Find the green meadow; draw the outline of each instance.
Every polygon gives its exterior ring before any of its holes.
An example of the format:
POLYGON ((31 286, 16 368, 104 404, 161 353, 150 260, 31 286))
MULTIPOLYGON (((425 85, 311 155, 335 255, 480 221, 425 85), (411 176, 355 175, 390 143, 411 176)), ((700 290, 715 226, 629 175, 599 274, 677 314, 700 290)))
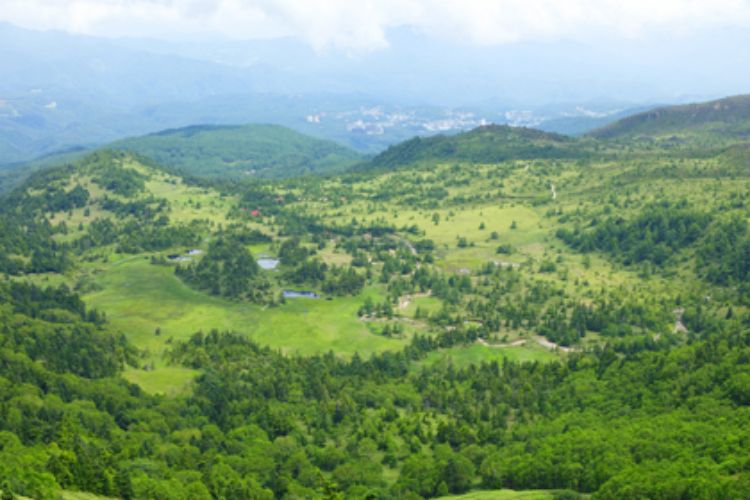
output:
POLYGON ((521 491, 506 489, 500 490, 475 491, 460 495, 452 496, 439 497, 438 500, 545 500, 554 498, 553 492, 542 490, 531 490, 521 491))
POLYGON ((524 252, 536 252, 539 243, 548 232, 540 226, 540 216, 534 208, 518 206, 510 207, 501 207, 497 205, 486 205, 474 208, 439 210, 428 212, 401 211, 389 221, 398 226, 416 224, 425 231, 424 237, 432 240, 436 243, 437 264, 450 271, 462 269, 474 269, 489 261, 518 262, 518 256, 498 256, 495 249, 501 244, 508 244, 524 252), (465 238, 468 246, 459 248, 459 238, 465 238), (436 213, 440 221, 436 224, 432 219, 436 213), (490 239, 493 232, 498 234, 497 239, 490 239), (510 228, 515 221, 515 229, 510 228))
POLYGON ((415 365, 416 367, 440 364, 451 364, 457 368, 464 368, 470 365, 495 361, 502 365, 503 360, 519 362, 547 362, 559 359, 559 355, 540 346, 527 341, 527 345, 506 347, 501 348, 479 344, 442 349, 432 352, 423 360, 415 365))
MULTIPOLYGON (((525 162, 512 162, 504 164, 455 167, 442 164, 424 175, 455 180, 443 182, 449 195, 470 197, 499 185, 500 199, 492 202, 477 199, 471 202, 427 208, 371 201, 371 192, 408 182, 408 174, 397 172, 353 183, 351 196, 341 196, 341 203, 332 206, 327 197, 295 191, 299 198, 290 208, 319 215, 324 221, 342 224, 356 217, 364 223, 380 221, 397 228, 418 227, 422 234, 398 234, 398 240, 430 239, 435 243, 434 266, 448 273, 474 273, 487 263, 520 268, 523 275, 559 287, 585 301, 595 291, 593 287, 626 288, 643 297, 669 298, 674 282, 663 275, 644 276, 639 268, 625 268, 597 255, 582 256, 552 236, 561 223, 549 214, 584 210, 593 212, 598 195, 595 190, 603 175, 628 179, 633 170, 607 162, 593 165, 589 176, 576 175, 572 164, 547 165, 525 162), (555 272, 537 273, 541 262, 555 262, 555 272), (500 245, 510 248, 510 252, 497 253, 500 245), (550 185, 555 185, 556 195, 553 199, 550 185)), ((383 320, 361 321, 356 313, 368 295, 375 303, 385 300, 385 287, 373 280, 360 295, 326 299, 291 299, 275 307, 224 299, 191 288, 175 276, 171 266, 150 265, 150 253, 127 256, 105 251, 106 260, 85 264, 79 269, 93 285, 84 297, 88 304, 107 313, 112 328, 124 333, 145 355, 139 368, 127 368, 125 376, 148 391, 175 395, 186 390, 197 371, 165 364, 163 354, 171 342, 183 340, 198 331, 236 331, 285 354, 307 355, 331 352, 343 357, 403 349, 414 333, 432 333, 426 322, 413 319, 419 309, 422 314, 435 314, 443 308, 442 300, 429 296, 402 297, 395 307, 397 318, 388 322, 383 320), (400 321, 404 333, 389 338, 381 334, 384 325, 400 321)), ((204 219, 214 228, 236 221, 228 216, 238 200, 234 195, 220 195, 215 189, 190 186, 177 177, 126 159, 125 165, 148 177, 143 194, 167 201, 170 220, 179 224, 204 219)), ((525 345, 498 348, 482 345, 456 346, 430 353, 419 366, 450 363, 458 368, 485 361, 551 361, 562 356, 530 341, 525 345)), ((626 195, 640 204, 658 199, 658 193, 680 193, 700 203, 710 203, 711 192, 725 188, 720 180, 694 179, 686 182, 658 178, 647 190, 641 186, 626 195)), ((70 233, 57 236, 62 241, 72 241, 84 233, 87 224, 98 217, 113 217, 94 203, 91 208, 53 213, 48 218, 53 223, 66 222, 70 233)), ((330 243, 316 254, 329 265, 349 265, 353 257, 330 243)), ((272 219, 243 221, 246 226, 272 235, 279 230, 272 219)), ((68 181, 84 185, 97 200, 104 191, 85 174, 68 181)), ((255 254, 276 254, 281 239, 271 243, 252 244, 248 248, 255 254)), ((79 273, 63 277, 53 274, 43 284, 76 283, 79 273)), ((343 187, 336 178, 320 182, 333 193, 343 187)), ((707 168, 706 164, 695 162, 690 168, 707 168)))
POLYGON ((265 307, 213 297, 189 287, 176 277, 171 266, 152 265, 146 257, 136 256, 112 262, 95 275, 95 284, 101 289, 84 296, 88 304, 107 313, 108 319, 113 328, 124 333, 136 346, 147 351, 149 371, 131 369, 126 372, 127 377, 149 391, 168 392, 174 386, 182 388, 194 374, 192 370, 167 366, 160 357, 171 341, 188 339, 195 332, 215 329, 249 334, 255 341, 288 354, 309 355, 332 351, 339 355, 348 357, 356 352, 365 357, 373 353, 404 348, 408 338, 388 338, 372 333, 368 325, 357 318, 357 311, 366 295, 381 301, 379 289, 369 287, 360 296, 326 299, 291 299, 276 307, 265 307))
MULTIPOLYGON (((661 275, 644 276, 639 268, 626 268, 598 255, 582 256, 553 237, 561 222, 549 214, 594 210, 601 176, 629 177, 633 171, 619 165, 603 163, 593 165, 589 176, 575 175, 574 164, 508 163, 461 167, 439 165, 423 176, 449 179, 441 181, 451 196, 475 197, 498 186, 499 199, 490 202, 479 198, 467 203, 441 204, 433 208, 399 205, 399 201, 385 203, 372 200, 372 192, 410 182, 409 174, 398 172, 354 182, 338 204, 330 204, 328 196, 295 190, 298 199, 289 208, 304 213, 315 213, 328 223, 346 224, 355 217, 364 223, 380 221, 397 228, 419 227, 420 235, 401 233, 396 236, 400 241, 426 239, 434 241, 434 266, 446 273, 474 273, 487 263, 518 268, 525 277, 564 289, 566 293, 585 301, 599 288, 625 288, 642 297, 669 298, 673 281, 661 275), (537 272, 542 262, 555 262, 555 272, 537 272), (510 252, 497 253, 500 245, 510 248, 510 252), (555 185, 556 197, 552 198, 551 185, 555 185)), ((184 340, 197 331, 233 331, 248 335, 259 343, 290 355, 308 355, 329 352, 345 357, 402 349, 414 333, 434 333, 424 320, 413 320, 418 310, 433 316, 443 308, 442 300, 431 296, 402 297, 394 307, 397 319, 361 321, 356 313, 368 295, 375 303, 385 300, 386 288, 373 279, 360 295, 325 299, 291 299, 275 307, 224 299, 191 288, 175 276, 171 266, 150 265, 151 252, 127 256, 105 251, 106 261, 84 264, 79 270, 94 284, 84 298, 93 307, 106 312, 112 328, 124 333, 145 355, 139 368, 127 368, 125 376, 148 391, 169 394, 185 392, 197 371, 165 364, 163 354, 171 342, 184 340), (390 338, 381 334, 386 324, 400 321, 404 333, 390 338)), ((238 197, 220 194, 214 189, 186 185, 180 178, 128 160, 125 165, 148 177, 143 195, 168 201, 170 220, 179 224, 205 219, 214 229, 238 220, 228 216, 238 197)), ((433 351, 418 366, 450 363, 458 367, 489 361, 552 361, 564 354, 547 350, 531 340, 524 346, 494 347, 477 344, 433 351)), ((699 202, 708 203, 713 190, 724 189, 720 181, 694 180, 684 183, 662 178, 645 189, 641 187, 626 195, 641 204, 658 198, 658 193, 681 193, 699 202)), ((82 209, 50 214, 52 223, 66 222, 71 231, 60 240, 73 241, 95 217, 112 217, 93 203, 87 216, 82 209)), ((329 242, 316 256, 329 265, 349 266, 352 256, 329 242)), ((279 229, 272 218, 242 221, 247 227, 275 235, 279 229)), ((249 244, 252 254, 277 254, 282 237, 271 243, 249 244)), ((69 182, 81 182, 98 200, 103 189, 83 175, 69 182)), ((324 192, 345 189, 336 178, 320 181, 324 192)), ((76 274, 64 279, 74 285, 76 274)), ((48 284, 62 280, 53 274, 48 284)), ((506 329, 514 335, 525 333, 506 329)), ((699 161, 692 168, 703 168, 699 161)))

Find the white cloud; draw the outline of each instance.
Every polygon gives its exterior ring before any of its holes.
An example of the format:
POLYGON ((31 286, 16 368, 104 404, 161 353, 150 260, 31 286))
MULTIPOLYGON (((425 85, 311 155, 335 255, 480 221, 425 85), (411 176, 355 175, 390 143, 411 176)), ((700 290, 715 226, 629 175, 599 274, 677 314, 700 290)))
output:
POLYGON ((459 3, 449 0, 424 0, 428 8, 420 23, 427 28, 466 37, 473 42, 483 44, 494 44, 534 39, 565 38, 588 38, 601 35, 614 36, 638 36, 654 30, 682 31, 719 24, 750 26, 750 2, 742 0, 503 0, 464 0, 459 3))
POLYGON ((216 34, 236 38, 264 38, 295 34, 282 30, 278 20, 269 18, 264 10, 245 0, 0 0, 0 19, 24 27, 36 29, 59 29, 80 34, 107 36, 141 36, 167 39, 216 34))
POLYGON ((528 40, 567 38, 579 39, 606 36, 638 37, 653 32, 682 33, 705 27, 726 26, 750 27, 750 0, 357 0, 0 0, 0 19, 26 27, 44 29, 56 28, 78 33, 113 36, 144 36, 168 38, 218 34, 234 38, 264 38, 288 35, 302 39, 319 50, 334 48, 356 52, 380 49, 388 45, 386 33, 388 28, 407 25, 434 35, 452 38, 475 44, 489 45, 528 40))

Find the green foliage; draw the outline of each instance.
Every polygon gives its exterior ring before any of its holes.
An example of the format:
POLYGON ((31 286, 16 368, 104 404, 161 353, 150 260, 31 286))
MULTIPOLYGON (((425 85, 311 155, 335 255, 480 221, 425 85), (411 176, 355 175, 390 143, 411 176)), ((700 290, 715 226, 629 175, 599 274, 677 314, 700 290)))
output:
POLYGON ((205 255, 197 263, 179 266, 174 270, 180 278, 195 287, 207 291, 213 295, 256 301, 263 301, 269 291, 269 284, 261 274, 259 266, 251 254, 243 244, 230 236, 222 236, 211 242, 205 255))
POLYGON ((124 253, 138 253, 144 251, 156 251, 176 247, 192 247, 198 245, 201 240, 200 224, 183 225, 179 224, 170 225, 166 219, 156 220, 156 224, 142 225, 136 221, 132 221, 124 225, 118 239, 117 251, 124 253))
POLYGON ((71 261, 66 248, 53 239, 57 231, 46 221, 39 221, 24 214, 11 213, 0 216, 0 272, 15 275, 26 273, 63 272, 70 267, 71 261), (25 260, 23 256, 30 256, 30 260, 25 260))
POLYGON ((584 252, 596 250, 608 252, 621 258, 627 264, 649 261, 657 265, 662 265, 674 254, 693 244, 704 235, 707 226, 711 220, 710 215, 685 208, 684 203, 673 206, 666 202, 646 207, 635 220, 628 221, 619 217, 609 217, 602 221, 592 221, 593 230, 584 231, 579 228, 573 231, 563 229, 557 230, 557 236, 575 249, 584 252))
POLYGON ((365 284, 365 278, 351 267, 332 267, 323 286, 323 291, 328 294, 343 296, 344 295, 356 295, 361 292, 365 284))
POLYGON ((511 245, 507 244, 500 244, 496 249, 496 253, 498 254, 509 255, 513 253, 513 249, 511 245))
POLYGON ((281 264, 287 266, 293 266, 303 262, 311 252, 300 244, 300 239, 297 237, 293 237, 284 241, 279 248, 278 256, 281 264))
POLYGON ((333 142, 309 137, 280 126, 270 125, 246 125, 242 126, 196 126, 160 132, 155 134, 118 141, 109 146, 116 149, 135 152, 153 159, 159 163, 187 175, 214 178, 281 178, 313 173, 318 174, 342 171, 359 160, 359 155, 354 151, 333 142))
POLYGON ((552 158, 578 158, 588 156, 588 152, 584 148, 576 147, 576 141, 567 137, 526 128, 497 125, 490 125, 477 128, 469 132, 452 136, 436 136, 425 138, 418 137, 390 147, 361 168, 391 169, 398 168, 419 162, 444 160, 467 161, 478 163, 491 163, 500 162, 511 159, 552 158))
POLYGON ((59 488, 54 476, 49 472, 45 471, 45 464, 48 455, 43 448, 25 448, 16 435, 6 431, 0 431, 0 489, 3 499, 7 498, 14 499, 16 494, 32 498, 45 499, 55 499, 59 488))
MULTIPOLYGON (((145 177, 141 174, 134 170, 120 167, 112 163, 105 156, 100 164, 95 163, 92 167, 92 171, 94 175, 93 182, 110 191, 120 196, 131 197, 144 190, 145 177)), ((101 155, 101 153, 95 153, 95 155, 101 155)))
POLYGON ((737 284, 745 288, 750 274, 750 233, 747 221, 737 216, 727 221, 713 225, 708 231, 704 240, 698 250, 698 258, 697 268, 710 281, 723 285, 737 284))
POLYGON ((56 289, 50 288, 45 289, 21 283, 11 283, 9 287, 0 287, 0 322, 6 325, 12 324, 13 328, 5 337, 6 346, 23 353, 31 359, 44 363, 48 369, 58 372, 68 372, 90 378, 97 378, 115 375, 133 354, 122 335, 115 338, 101 331, 100 327, 104 321, 103 315, 94 310, 87 310, 77 295, 73 294, 63 285, 56 289), (13 304, 12 308, 1 303, 8 302, 13 304))

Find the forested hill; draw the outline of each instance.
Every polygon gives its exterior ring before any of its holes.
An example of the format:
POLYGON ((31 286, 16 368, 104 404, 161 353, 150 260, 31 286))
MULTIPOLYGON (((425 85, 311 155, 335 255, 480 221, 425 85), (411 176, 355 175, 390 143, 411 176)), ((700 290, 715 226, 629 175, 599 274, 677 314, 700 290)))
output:
POLYGON ((360 159, 360 155, 354 151, 333 142, 310 137, 281 126, 267 125, 216 126, 202 125, 164 131, 144 136, 125 139, 111 144, 109 148, 135 152, 151 158, 160 164, 190 175, 204 177, 283 178, 313 173, 318 174, 342 171, 360 159))
POLYGON ((423 161, 437 161, 446 159, 479 163, 499 162, 514 159, 549 158, 574 158, 587 154, 578 147, 578 140, 561 135, 528 128, 503 125, 489 125, 476 128, 468 132, 450 136, 418 137, 390 147, 367 163, 362 165, 360 169, 385 168, 390 169, 423 161))
POLYGON ((657 138, 665 136, 688 137, 706 137, 725 140, 747 140, 750 136, 750 95, 740 95, 707 102, 665 107, 658 108, 631 116, 590 132, 588 136, 601 139, 618 139, 644 137, 657 138))

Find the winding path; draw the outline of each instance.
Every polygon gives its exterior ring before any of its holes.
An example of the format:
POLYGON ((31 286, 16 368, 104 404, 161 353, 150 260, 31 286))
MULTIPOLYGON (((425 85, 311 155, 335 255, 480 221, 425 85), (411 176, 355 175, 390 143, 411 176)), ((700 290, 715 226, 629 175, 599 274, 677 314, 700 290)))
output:
POLYGON ((432 291, 430 289, 428 292, 416 293, 402 296, 399 300, 399 309, 403 309, 407 308, 413 299, 423 297, 428 297, 432 295, 432 291))
POLYGON ((684 308, 677 308, 672 311, 675 316, 675 324, 673 329, 674 333, 688 333, 688 330, 683 321, 684 308))
POLYGON ((482 338, 478 338, 477 343, 489 348, 505 348, 522 346, 526 344, 526 339, 518 339, 512 342, 499 344, 489 344, 486 340, 482 338))
POLYGON ((536 336, 535 339, 538 344, 548 349, 553 350, 559 350, 566 353, 571 352, 576 352, 581 349, 571 347, 567 347, 559 345, 541 336, 536 336))
MULTIPOLYGON (((579 352, 580 348, 561 346, 541 336, 537 336, 533 338, 536 343, 545 348, 551 350, 558 350, 565 353, 574 352, 579 352)), ((527 344, 527 339, 518 339, 512 342, 497 344, 491 344, 482 338, 478 338, 477 343, 489 348, 502 348, 519 347, 527 344)))

